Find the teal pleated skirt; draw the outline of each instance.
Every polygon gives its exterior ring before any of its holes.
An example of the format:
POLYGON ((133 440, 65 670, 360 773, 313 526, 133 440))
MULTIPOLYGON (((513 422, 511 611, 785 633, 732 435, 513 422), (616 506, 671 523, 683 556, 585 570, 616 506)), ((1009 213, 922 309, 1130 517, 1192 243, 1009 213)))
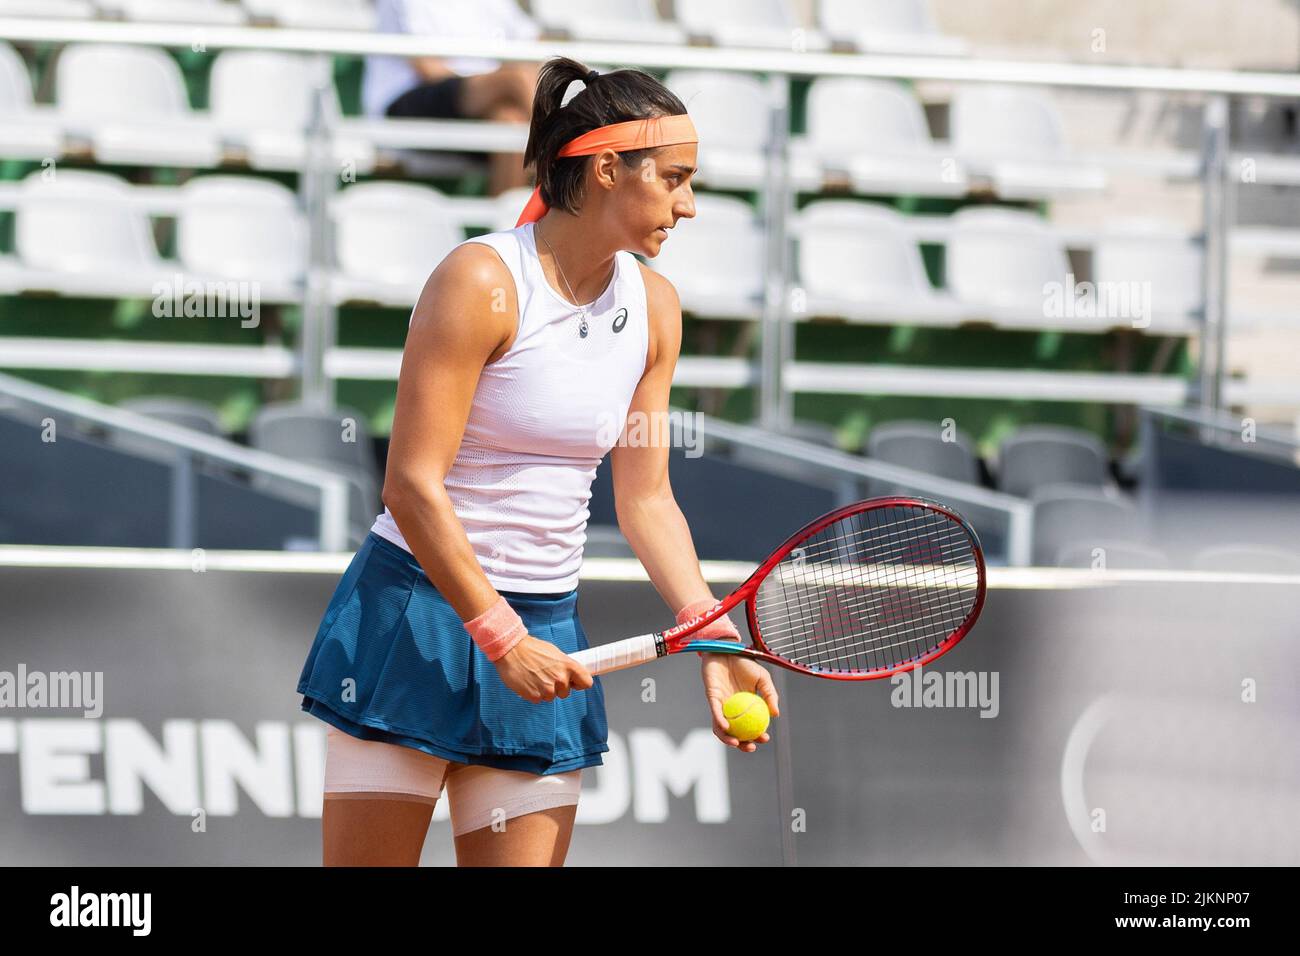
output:
MULTIPOLYGON (((598 676, 589 690, 572 690, 567 698, 534 704, 523 699, 503 683, 495 667, 476 646, 460 619, 409 552, 371 532, 338 583, 305 662, 297 688, 303 710, 356 737, 407 746, 451 761, 547 775, 602 764, 601 754, 609 749, 603 690, 598 676)), ((499 591, 522 618, 530 634, 570 653, 589 647, 576 610, 577 589, 552 595, 499 591)))

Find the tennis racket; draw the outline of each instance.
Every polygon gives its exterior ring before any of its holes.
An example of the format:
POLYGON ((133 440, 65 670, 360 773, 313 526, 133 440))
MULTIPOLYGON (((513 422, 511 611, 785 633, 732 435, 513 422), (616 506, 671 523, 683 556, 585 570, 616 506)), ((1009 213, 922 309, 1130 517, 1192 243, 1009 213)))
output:
POLYGON ((816 518, 785 541, 736 590, 700 616, 668 629, 582 650, 572 655, 596 676, 673 654, 693 651, 738 654, 813 676, 841 680, 878 679, 925 664, 951 649, 971 630, 982 608, 986 589, 985 562, 975 531, 960 515, 939 503, 923 499, 891 496, 857 501, 816 518), (692 640, 691 635, 744 602, 751 644, 716 639, 692 640))

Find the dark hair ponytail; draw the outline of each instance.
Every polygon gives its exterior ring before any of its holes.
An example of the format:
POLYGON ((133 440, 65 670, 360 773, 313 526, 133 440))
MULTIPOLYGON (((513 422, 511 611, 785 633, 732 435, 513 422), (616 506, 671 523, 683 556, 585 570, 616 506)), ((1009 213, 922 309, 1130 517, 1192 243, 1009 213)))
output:
MULTIPOLYGON (((527 146, 524 155, 524 166, 535 165, 542 198, 548 205, 576 214, 582 197, 583 172, 588 157, 556 157, 559 151, 568 141, 593 129, 620 122, 687 113, 684 104, 656 78, 640 70, 626 69, 593 75, 595 71, 570 58, 555 57, 547 61, 539 71, 527 146), (583 80, 587 86, 562 107, 560 103, 573 80, 583 80)), ((636 167, 651 150, 636 150, 620 153, 624 165, 636 167)))

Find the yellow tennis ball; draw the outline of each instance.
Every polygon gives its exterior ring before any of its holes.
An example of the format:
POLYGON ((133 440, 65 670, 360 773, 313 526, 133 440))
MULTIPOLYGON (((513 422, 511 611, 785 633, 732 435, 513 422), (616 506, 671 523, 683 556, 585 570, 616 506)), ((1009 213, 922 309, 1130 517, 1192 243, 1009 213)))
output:
POLYGON ((723 712, 728 721, 729 733, 741 741, 752 741, 761 736, 769 726, 770 714, 764 700, 757 695, 747 692, 738 692, 724 702, 723 712))

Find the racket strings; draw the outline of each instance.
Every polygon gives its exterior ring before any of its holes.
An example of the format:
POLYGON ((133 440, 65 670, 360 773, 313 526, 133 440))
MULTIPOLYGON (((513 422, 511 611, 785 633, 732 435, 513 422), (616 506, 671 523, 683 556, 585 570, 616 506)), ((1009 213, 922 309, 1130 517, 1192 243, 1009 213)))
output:
POLYGON ((901 504, 855 512, 845 516, 801 542, 767 574, 753 600, 760 638, 772 653, 815 670, 865 672, 889 670, 922 657, 946 642, 970 616, 979 598, 980 570, 974 539, 967 529, 944 513, 918 504, 901 504))
MULTIPOLYGON (((812 632, 812 641, 842 648, 838 654, 821 653, 820 663, 853 669, 882 669, 924 653, 943 639, 960 623, 960 615, 953 615, 949 582, 953 553, 965 554, 966 541, 937 540, 927 525, 950 532, 957 529, 943 514, 915 508, 895 511, 902 519, 892 521, 889 512, 866 513, 865 523, 878 543, 865 549, 874 566, 862 570, 871 590, 861 589, 862 580, 852 581, 847 588, 841 574, 821 582, 823 586, 834 584, 836 589, 818 609, 823 618, 812 632), (855 598, 865 595, 874 605, 870 614, 855 611, 855 598), (926 641, 927 632, 935 637, 926 641)), ((850 554, 860 538, 840 534, 836 541, 836 553, 850 554)), ((810 649, 806 643, 796 651, 808 656, 810 649)))
POLYGON ((788 657, 817 668, 864 671, 886 668, 924 652, 933 641, 923 640, 926 631, 947 636, 960 622, 952 612, 952 600, 930 570, 908 590, 908 582, 900 580, 902 564, 877 561, 858 576, 876 579, 869 589, 845 574, 841 561, 832 575, 817 574, 825 568, 815 565, 811 576, 805 563, 796 582, 785 581, 787 613, 778 617, 766 614, 762 632, 766 637, 783 632, 768 645, 788 657))

